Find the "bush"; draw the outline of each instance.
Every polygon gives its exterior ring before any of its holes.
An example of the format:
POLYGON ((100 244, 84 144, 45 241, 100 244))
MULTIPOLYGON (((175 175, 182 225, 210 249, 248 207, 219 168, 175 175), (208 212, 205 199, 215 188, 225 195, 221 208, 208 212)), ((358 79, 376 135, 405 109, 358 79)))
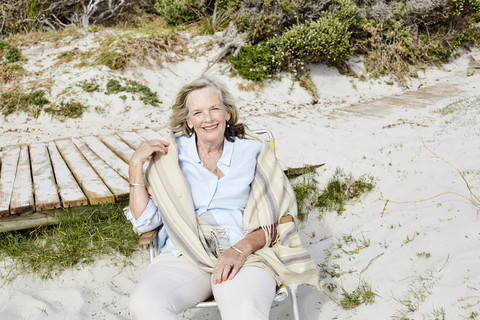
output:
POLYGON ((273 38, 266 42, 261 42, 252 46, 242 48, 238 56, 229 58, 233 66, 241 76, 247 79, 258 81, 262 80, 283 69, 296 72, 304 73, 304 62, 333 62, 349 58, 353 51, 350 42, 351 33, 349 31, 350 24, 343 21, 329 13, 323 13, 319 19, 302 24, 298 24, 292 27, 280 36, 273 38))
POLYGON ((196 16, 193 11, 192 8, 196 0, 156 0, 155 8, 160 15, 164 17, 168 24, 176 26, 177 25, 196 19, 196 16))
POLYGON ((45 108, 45 112, 50 114, 54 117, 62 121, 66 120, 68 118, 81 118, 83 114, 88 108, 88 107, 72 99, 68 102, 62 101, 58 104, 53 105, 49 107, 45 108))
POLYGON ((274 41, 266 42, 262 41, 256 45, 244 47, 241 49, 237 57, 229 56, 229 60, 237 71, 243 78, 255 81, 261 81, 269 77, 272 77, 273 74, 279 71, 279 63, 275 60, 276 48, 274 41))
POLYGON ((10 45, 6 42, 4 41, 0 41, 0 62, 4 65, 8 64, 9 63, 13 63, 19 61, 21 55, 20 51, 16 48, 10 45))
POLYGON ((51 102, 44 96, 45 92, 42 90, 38 90, 27 92, 22 88, 16 87, 4 92, 0 96, 0 111, 5 117, 13 113, 20 112, 25 112, 31 115, 35 118, 38 118, 39 115, 44 105, 45 105, 51 102))

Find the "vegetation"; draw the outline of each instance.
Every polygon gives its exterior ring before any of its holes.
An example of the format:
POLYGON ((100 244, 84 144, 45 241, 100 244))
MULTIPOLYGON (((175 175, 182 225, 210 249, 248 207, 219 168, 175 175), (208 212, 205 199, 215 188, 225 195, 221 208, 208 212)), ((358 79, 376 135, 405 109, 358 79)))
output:
POLYGON ((136 93, 140 93, 140 100, 144 102, 145 104, 149 104, 153 106, 158 106, 161 102, 158 98, 156 92, 152 92, 150 88, 135 81, 129 81, 125 80, 125 85, 122 85, 119 80, 114 79, 110 79, 106 85, 106 89, 105 94, 116 94, 121 92, 136 93))
POLYGON ((55 104, 49 107, 45 108, 44 112, 50 114, 54 117, 62 121, 63 121, 69 118, 73 118, 73 119, 82 117, 83 113, 90 107, 84 105, 77 101, 73 99, 67 102, 63 101, 57 104, 55 104))
POLYGON ((360 284, 354 291, 349 293, 342 287, 342 294, 343 298, 339 301, 341 306, 347 309, 354 308, 362 304, 369 304, 374 302, 376 294, 374 293, 369 285, 365 283, 360 284))
POLYGON ((45 105, 51 103, 45 96, 45 91, 39 89, 25 92, 22 88, 18 87, 14 87, 10 89, 0 93, 0 111, 5 117, 13 113, 20 112, 25 112, 32 115, 35 118, 37 118, 45 105))
POLYGON ((315 178, 315 167, 311 166, 307 166, 303 168, 287 171, 287 177, 294 179, 292 183, 297 200, 298 218, 302 221, 306 218, 309 212, 314 208, 319 208, 321 212, 331 211, 335 211, 340 215, 345 209, 346 204, 350 201, 358 198, 363 194, 372 190, 375 186, 373 177, 369 176, 362 176, 356 179, 351 175, 345 174, 342 170, 337 168, 333 176, 328 182, 325 188, 321 190, 318 189, 318 183, 315 178))
POLYGON ((130 224, 125 218, 123 211, 124 203, 93 206, 84 208, 82 212, 73 213, 67 208, 58 225, 40 227, 33 230, 28 230, 0 233, 0 257, 4 260, 8 258, 16 262, 9 265, 8 275, 4 274, 2 276, 12 278, 21 273, 32 272, 44 278, 50 278, 65 269, 93 263, 98 256, 120 254, 128 258, 138 247, 138 236, 133 231, 130 224))
POLYGON ((360 197, 364 193, 372 190, 375 184, 372 176, 362 176, 358 179, 353 178, 353 176, 345 174, 341 169, 337 169, 333 177, 328 181, 327 185, 318 198, 317 206, 321 208, 321 210, 326 211, 334 210, 340 215, 345 209, 346 202, 360 197))

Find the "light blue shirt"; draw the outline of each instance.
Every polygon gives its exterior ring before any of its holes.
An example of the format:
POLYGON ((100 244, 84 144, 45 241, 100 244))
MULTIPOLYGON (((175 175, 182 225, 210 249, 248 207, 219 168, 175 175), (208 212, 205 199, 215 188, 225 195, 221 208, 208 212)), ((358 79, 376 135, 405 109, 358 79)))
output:
MULTIPOLYGON (((196 215, 200 216, 210 223, 215 224, 226 229, 222 244, 231 245, 241 240, 243 231, 243 214, 250 191, 250 186, 254 176, 257 159, 262 147, 261 143, 257 141, 236 138, 234 143, 224 139, 223 153, 216 166, 223 172, 224 176, 220 179, 214 174, 205 168, 198 155, 195 134, 190 137, 182 136, 177 138, 179 154, 179 166, 190 188, 196 215)), ((142 215, 136 220, 129 211, 126 218, 131 221, 134 227, 141 232, 146 232, 154 229, 163 224, 159 211, 151 199, 150 199, 142 215)), ((159 245, 161 252, 171 252, 176 255, 180 255, 166 232, 165 228, 161 228, 159 234, 159 245)))

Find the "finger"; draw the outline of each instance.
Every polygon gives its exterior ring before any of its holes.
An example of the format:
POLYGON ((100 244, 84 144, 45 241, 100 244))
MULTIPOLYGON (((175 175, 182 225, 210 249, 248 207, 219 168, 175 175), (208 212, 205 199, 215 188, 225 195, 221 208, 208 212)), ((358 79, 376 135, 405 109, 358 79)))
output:
POLYGON ((241 266, 239 267, 235 265, 232 269, 231 271, 228 279, 231 280, 235 277, 241 268, 241 266))
POLYGON ((221 282, 227 281, 229 275, 233 268, 233 265, 231 264, 226 264, 224 268, 221 277, 221 282))

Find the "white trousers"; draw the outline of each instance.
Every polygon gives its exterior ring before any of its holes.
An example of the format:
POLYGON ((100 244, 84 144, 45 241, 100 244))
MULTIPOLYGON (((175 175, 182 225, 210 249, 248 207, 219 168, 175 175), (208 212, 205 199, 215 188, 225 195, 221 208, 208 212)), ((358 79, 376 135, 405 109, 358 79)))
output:
POLYGON ((130 298, 130 310, 134 320, 163 320, 178 319, 176 315, 207 299, 213 294, 217 303, 223 320, 268 320, 271 306, 275 295, 276 282, 268 272, 260 268, 252 267, 242 267, 233 280, 228 280, 220 284, 214 285, 211 280, 211 274, 203 271, 191 263, 183 256, 177 257, 170 253, 163 253, 156 257, 134 290, 130 298))

